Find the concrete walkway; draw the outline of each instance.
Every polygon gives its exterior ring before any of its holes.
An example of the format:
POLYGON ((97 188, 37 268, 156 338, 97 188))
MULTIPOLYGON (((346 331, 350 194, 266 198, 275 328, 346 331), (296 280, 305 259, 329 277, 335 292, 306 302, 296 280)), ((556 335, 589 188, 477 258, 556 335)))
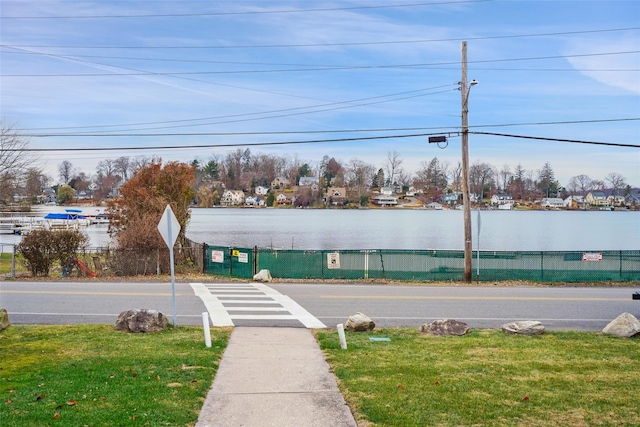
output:
POLYGON ((212 387, 208 394, 196 427, 357 427, 354 419, 339 390, 320 349, 310 330, 301 328, 270 328, 236 327, 232 333, 229 344, 224 354, 212 387))

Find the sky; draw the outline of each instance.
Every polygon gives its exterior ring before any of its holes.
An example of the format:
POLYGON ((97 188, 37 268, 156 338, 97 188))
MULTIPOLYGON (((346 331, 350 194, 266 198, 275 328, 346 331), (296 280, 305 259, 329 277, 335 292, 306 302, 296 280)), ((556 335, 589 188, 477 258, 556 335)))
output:
POLYGON ((484 162, 513 171, 518 164, 535 175, 548 161, 561 185, 567 186, 571 177, 583 174, 602 181, 611 172, 620 173, 631 186, 640 186, 640 1, 425 1, 417 0, 265 1, 107 1, 3 0, 0 4, 0 118, 29 139, 29 147, 35 149, 45 171, 57 182, 59 164, 65 159, 88 175, 95 174, 98 161, 125 156, 159 156, 165 161, 207 161, 241 148, 255 153, 273 154, 317 165, 325 154, 347 164, 354 158, 384 169, 390 153, 397 153, 406 172, 412 174, 434 157, 455 167, 461 159, 461 116, 462 44, 467 42, 467 80, 479 82, 468 91, 469 163, 484 162), (447 144, 428 144, 428 136, 447 135, 447 144))

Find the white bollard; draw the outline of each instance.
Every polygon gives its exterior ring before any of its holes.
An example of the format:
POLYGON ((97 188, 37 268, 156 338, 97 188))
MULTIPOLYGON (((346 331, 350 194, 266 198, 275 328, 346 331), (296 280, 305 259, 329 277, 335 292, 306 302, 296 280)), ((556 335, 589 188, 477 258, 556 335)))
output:
POLYGON ((344 328, 343 324, 338 324, 337 326, 340 342, 342 350, 347 349, 346 337, 345 336, 344 328))
POLYGON ((205 344, 208 349, 212 346, 211 341, 210 329, 209 322, 209 317, 208 312, 204 312, 202 313, 202 317, 204 332, 205 344))

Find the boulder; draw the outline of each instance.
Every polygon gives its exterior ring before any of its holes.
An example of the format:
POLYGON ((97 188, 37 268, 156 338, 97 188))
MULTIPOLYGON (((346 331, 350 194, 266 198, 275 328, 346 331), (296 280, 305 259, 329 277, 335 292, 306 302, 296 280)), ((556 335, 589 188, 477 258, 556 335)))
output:
POLYGON ((168 319, 164 314, 155 310, 139 309, 131 309, 120 313, 115 324, 115 329, 135 333, 144 332, 155 332, 166 329, 168 325, 168 319))
POLYGON ((502 325, 502 330, 507 333, 523 335, 539 335, 544 333, 545 328, 540 321, 517 321, 515 322, 509 323, 502 325))
POLYGON ((639 333, 640 333, 640 322, 636 317, 629 313, 625 312, 609 323, 602 331, 603 333, 617 336, 623 338, 629 338, 639 333))
POLYGON ((0 312, 0 331, 4 330, 10 325, 8 313, 6 309, 1 307, 0 312))
POLYGON ((265 269, 262 269, 252 277, 254 281, 265 282, 270 282, 272 281, 272 277, 269 270, 265 269))
POLYGON ((419 330, 423 333, 434 335, 446 335, 461 336, 467 334, 469 331, 468 325, 463 322, 451 319, 443 319, 439 320, 436 320, 430 323, 422 325, 419 330))
POLYGON ((351 332, 361 332, 370 331, 375 328, 375 323, 367 316, 361 312, 357 312, 354 316, 350 316, 344 325, 344 329, 351 332))

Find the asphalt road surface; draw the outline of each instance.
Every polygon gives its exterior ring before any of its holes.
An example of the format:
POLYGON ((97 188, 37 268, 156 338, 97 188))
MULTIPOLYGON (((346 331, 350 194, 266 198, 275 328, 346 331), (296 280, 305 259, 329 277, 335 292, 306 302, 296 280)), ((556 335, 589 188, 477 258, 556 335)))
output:
MULTIPOLYGON (((466 322, 472 328, 497 328, 505 323, 517 320, 539 320, 550 330, 575 330, 598 331, 624 311, 640 318, 640 300, 631 300, 636 288, 598 288, 500 287, 487 285, 476 287, 446 287, 355 284, 266 284, 234 282, 230 283, 175 283, 176 323, 180 325, 201 325, 203 312, 208 312, 213 326, 261 326, 334 327, 356 312, 366 313, 379 327, 416 327, 437 319, 454 319, 466 322)), ((120 312, 134 308, 154 309, 163 312, 173 323, 172 283, 108 282, 56 282, 7 282, 0 284, 0 306, 8 310, 11 324, 113 324, 120 312)))

